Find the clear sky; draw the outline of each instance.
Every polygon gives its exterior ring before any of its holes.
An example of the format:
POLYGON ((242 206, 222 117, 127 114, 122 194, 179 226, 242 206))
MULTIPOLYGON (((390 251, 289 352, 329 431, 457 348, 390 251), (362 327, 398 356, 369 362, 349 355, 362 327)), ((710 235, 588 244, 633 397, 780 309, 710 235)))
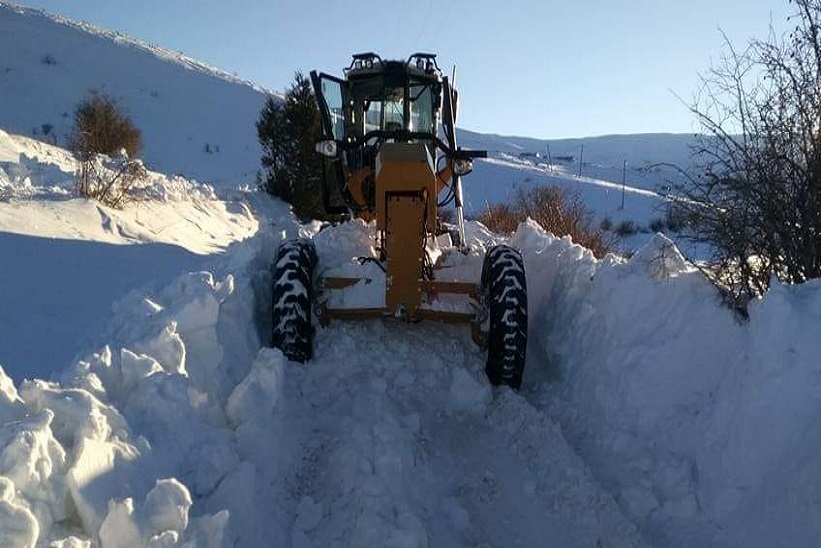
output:
POLYGON ((384 58, 405 58, 415 50, 439 53, 439 65, 449 73, 455 63, 461 100, 459 126, 481 132, 549 138, 577 137, 621 133, 694 131, 693 118, 676 95, 689 102, 696 90, 699 75, 722 53, 722 31, 737 45, 753 37, 766 38, 771 21, 778 31, 786 28, 786 15, 792 11, 786 0, 447 0, 11 0, 23 6, 39 8, 171 48, 274 90, 286 90, 296 70, 318 69, 338 75, 349 62, 351 53, 374 50, 384 58))

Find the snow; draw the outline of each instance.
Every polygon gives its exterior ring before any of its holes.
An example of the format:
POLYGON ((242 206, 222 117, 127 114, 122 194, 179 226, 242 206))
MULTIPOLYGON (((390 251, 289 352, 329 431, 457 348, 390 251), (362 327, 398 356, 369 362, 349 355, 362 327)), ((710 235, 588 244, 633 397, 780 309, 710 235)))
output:
MULTIPOLYGON (((811 373, 817 370, 818 343, 805 336, 818 312, 809 312, 818 294, 818 284, 776 289, 754 305, 750 322, 745 325, 718 304, 715 292, 697 270, 685 264, 671 242, 659 235, 629 261, 610 259, 598 262, 558 241, 544 241, 536 253, 525 252, 526 268, 550 273, 546 286, 537 293, 536 318, 541 352, 560 379, 530 393, 531 398, 559 420, 568 437, 634 523, 638 524, 652 543, 667 546, 709 545, 735 546, 811 545, 818 534, 817 505, 810 501, 819 484, 808 479, 815 468, 806 452, 818 450, 812 415, 818 390, 811 373), (574 256, 572 266, 563 257, 571 252, 574 256), (800 302, 801 311, 788 304, 800 302)), ((538 227, 529 227, 528 240, 534 242, 538 227)))
POLYGON ((132 292, 110 309, 106 343, 91 348, 53 381, 3 379, 2 437, 3 533, 17 544, 98 542, 103 546, 253 546, 262 543, 308 546, 332 544, 418 546, 451 545, 765 546, 810 544, 815 535, 813 416, 817 344, 802 323, 818 317, 819 286, 778 287, 753 308, 750 324, 741 324, 717 303, 714 290, 662 234, 627 261, 611 256, 597 262, 589 251, 525 223, 509 240, 468 221, 469 254, 445 253, 445 264, 478 277, 483 250, 503 240, 523 250, 530 288, 531 344, 523 394, 491 387, 484 376, 483 355, 463 327, 381 321, 338 323, 317 330, 314 360, 303 366, 287 362, 279 351, 265 347, 269 266, 281 236, 314 236, 322 265, 351 271, 350 259, 371 249, 373 226, 359 222, 336 226, 298 225, 279 204, 253 201, 257 233, 209 258, 206 271, 185 273, 152 294, 132 292), (775 518, 790 523, 777 529, 757 524, 775 518))
MULTIPOLYGON (((317 326, 312 361, 297 365, 267 346, 270 329, 270 266, 280 241, 297 236, 314 238, 322 276, 361 276, 371 280, 339 293, 335 304, 357 306, 383 299, 384 273, 359 257, 375 257, 373 223, 298 224, 285 205, 244 187, 244 177, 212 181, 239 157, 220 152, 210 164, 171 135, 156 148, 156 168, 174 156, 215 185, 153 171, 141 191, 144 199, 117 211, 75 196, 72 157, 58 147, 13 133, 8 112, 1 112, 0 172, 0 545, 70 547, 159 546, 605 546, 726 547, 815 546, 821 534, 821 429, 819 425, 821 284, 775 285, 751 305, 748 323, 720 305, 715 290, 666 235, 654 234, 629 260, 611 254, 600 261, 568 238, 555 238, 530 220, 511 235, 497 235, 475 221, 467 221, 467 254, 443 249, 441 279, 478 281, 484 251, 501 242, 520 248, 526 265, 530 324, 528 359, 522 392, 490 386, 484 374, 484 356, 464 326, 377 320, 317 326)), ((623 211, 615 170, 623 157, 631 163, 674 161, 682 141, 674 136, 606 138, 584 148, 597 164, 574 177, 572 165, 554 166, 511 155, 534 150, 544 142, 463 133, 461 143, 492 150, 465 184, 468 197, 473 183, 490 198, 516 184, 550 181, 581 189, 584 199, 601 214, 646 220, 666 198, 652 185, 658 171, 634 169, 623 211)), ((92 29, 92 37, 76 38, 76 25, 1 4, 0 22, 17 49, 0 48, 1 62, 41 78, 47 73, 66 86, 35 87, 21 76, 23 89, 73 90, 82 80, 40 62, 36 44, 74 45, 78 56, 101 51, 111 60, 121 46, 142 60, 131 67, 146 82, 158 82, 181 67, 192 79, 205 78, 258 92, 175 54, 92 29)), ((579 142, 551 143, 553 155, 571 154, 579 142)), ((16 110, 28 116, 42 112, 33 107, 16 110)))
POLYGON ((268 91, 193 60, 183 54, 85 24, 0 2, 0 85, 4 91, 0 105, 0 128, 65 147, 73 121, 72 112, 90 90, 99 90, 113 97, 141 130, 144 144, 143 158, 150 169, 229 187, 239 180, 252 184, 261 154, 254 127, 268 91))
POLYGON ((139 190, 142 199, 120 211, 74 196, 74 159, 63 149, 0 130, 0 152, 0 170, 0 250, 14 261, 0 270, 0 320, 4 327, 4 337, 16 343, 5 349, 0 361, 11 375, 20 381, 23 371, 43 377, 65 368, 96 332, 104 329, 113 303, 129 291, 152 286, 159 290, 183 269, 196 270, 205 264, 207 255, 219 252, 257 231, 258 222, 249 209, 247 192, 225 190, 153 172, 139 190), (41 343, 44 332, 50 337, 48 346, 41 343), (65 321, 70 310, 72 321, 65 321))

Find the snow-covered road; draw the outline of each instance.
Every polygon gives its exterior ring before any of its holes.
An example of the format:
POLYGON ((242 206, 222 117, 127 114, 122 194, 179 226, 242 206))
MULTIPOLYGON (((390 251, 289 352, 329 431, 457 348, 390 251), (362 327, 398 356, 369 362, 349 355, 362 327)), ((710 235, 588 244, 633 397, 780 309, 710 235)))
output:
MULTIPOLYGON (((238 546, 255 546, 262 542, 290 546, 642 546, 637 529, 623 516, 611 495, 600 487, 555 424, 520 395, 506 388, 492 389, 484 375, 484 353, 472 341, 467 327, 428 323, 408 324, 393 320, 338 322, 317 329, 313 360, 303 365, 286 361, 279 351, 264 347, 269 325, 266 315, 271 292, 262 273, 282 232, 315 236, 322 268, 340 269, 367 253, 372 227, 354 222, 318 232, 319 225, 298 227, 287 217, 272 218, 251 244, 247 273, 259 282, 244 287, 253 290, 262 347, 256 353, 244 343, 237 352, 221 344, 226 353, 244 357, 252 363, 222 361, 227 371, 243 371, 241 379, 225 400, 225 411, 235 442, 232 468, 192 511, 229 510, 233 542, 238 546)), ((215 325, 219 343, 232 338, 223 334, 249 316, 250 299, 240 298, 243 306, 222 305, 215 325)), ((478 250, 491 235, 474 226, 473 240, 478 252, 462 261, 461 269, 481 267, 478 250)), ((244 290, 241 281, 234 290, 237 296, 244 290)), ((224 459, 217 459, 213 468, 224 466, 224 459)))
POLYGON ((272 403, 270 413, 255 414, 238 428, 240 457, 254 463, 263 483, 271 485, 256 503, 278 509, 283 523, 260 520, 257 513, 239 528, 238 545, 253 546, 262 538, 278 539, 277 544, 299 546, 641 546, 636 529, 624 518, 610 495, 600 488, 554 424, 519 395, 505 388, 492 391, 483 375, 483 354, 474 346, 465 328, 427 324, 408 325, 391 321, 371 321, 354 324, 334 324, 318 332, 315 358, 305 366, 284 362, 278 351, 262 349, 249 378, 256 379, 240 389, 272 403), (265 432, 271 437, 265 444, 258 441, 265 432))

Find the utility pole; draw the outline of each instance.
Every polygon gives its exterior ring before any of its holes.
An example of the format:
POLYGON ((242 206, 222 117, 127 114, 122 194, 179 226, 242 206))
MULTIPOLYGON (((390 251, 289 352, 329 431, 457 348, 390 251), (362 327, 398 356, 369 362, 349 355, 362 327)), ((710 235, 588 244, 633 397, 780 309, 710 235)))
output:
POLYGON ((579 167, 578 176, 581 177, 582 173, 583 158, 584 150, 584 145, 582 142, 581 147, 581 149, 579 167))
POLYGON ((625 158, 623 165, 622 189, 622 197, 620 210, 624 210, 625 196, 626 172, 626 160, 625 158))
POLYGON ((547 145, 547 149, 548 163, 550 170, 551 174, 553 171, 553 167, 552 160, 549 142, 547 145))

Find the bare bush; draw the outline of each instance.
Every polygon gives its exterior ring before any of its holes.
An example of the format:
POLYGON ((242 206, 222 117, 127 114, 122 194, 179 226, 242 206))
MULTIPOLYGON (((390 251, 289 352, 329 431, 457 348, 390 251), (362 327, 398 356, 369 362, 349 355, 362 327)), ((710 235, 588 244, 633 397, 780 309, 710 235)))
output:
POLYGON ((714 253, 708 274, 724 288, 732 304, 743 307, 749 298, 766 292, 773 276, 786 283, 799 283, 821 276, 821 39, 821 0, 790 0, 798 12, 789 19, 795 26, 785 36, 779 37, 772 32, 768 40, 754 40, 740 51, 726 41, 727 55, 702 78, 702 88, 692 109, 704 133, 695 152, 699 169, 680 190, 686 198, 676 202, 671 216, 683 225, 683 234, 698 243, 707 243, 714 253))
POLYGON ((493 231, 507 233, 515 231, 520 223, 530 218, 537 222, 546 230, 559 237, 570 235, 574 242, 590 249, 596 257, 601 258, 613 248, 613 242, 603 236, 602 231, 593 225, 593 215, 584 205, 578 193, 573 193, 563 188, 552 186, 540 186, 527 190, 519 189, 511 202, 489 206, 478 220, 493 231))
POLYGON ((141 161, 128 158, 124 153, 112 159, 99 154, 80 161, 76 174, 77 188, 79 194, 84 197, 95 199, 110 207, 121 208, 133 198, 133 191, 136 185, 146 179, 147 172, 141 161))
POLYGON ((118 153, 121 149, 125 149, 130 158, 136 157, 142 147, 141 133, 128 116, 122 113, 115 100, 111 97, 93 90, 86 98, 77 105, 74 114, 74 125, 69 137, 69 148, 80 161, 86 161, 96 154, 104 154, 112 156, 118 153))

